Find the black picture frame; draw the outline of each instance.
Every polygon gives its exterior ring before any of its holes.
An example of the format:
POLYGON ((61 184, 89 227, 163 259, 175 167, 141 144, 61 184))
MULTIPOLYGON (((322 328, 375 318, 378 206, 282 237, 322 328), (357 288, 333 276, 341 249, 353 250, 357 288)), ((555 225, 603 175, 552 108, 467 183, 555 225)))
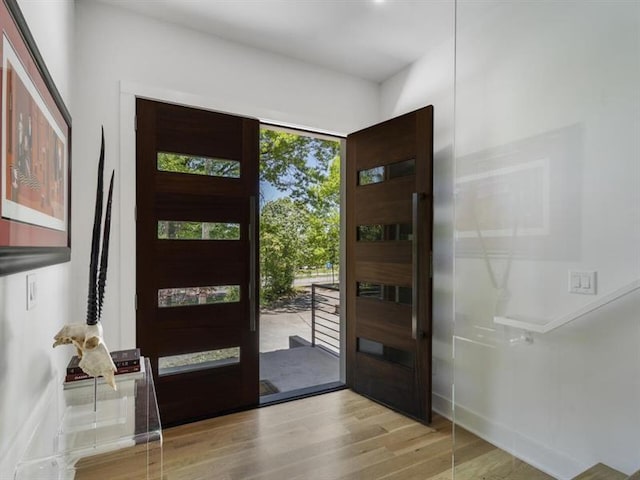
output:
MULTIPOLYGON (((45 225, 6 216, 0 199, 0 276, 7 275, 70 261, 71 253, 71 116, 49 72, 16 0, 3 0, 0 4, 0 22, 2 34, 0 40, 1 57, 0 64, 0 85, 5 88, 4 82, 8 76, 4 71, 7 64, 5 47, 8 43, 29 79, 29 83, 36 90, 50 120, 43 129, 53 130, 52 124, 62 135, 63 142, 52 136, 45 133, 39 138, 45 138, 46 146, 49 150, 57 150, 56 164, 58 167, 55 174, 47 173, 45 178, 56 177, 55 196, 65 201, 56 203, 57 211, 65 219, 61 223, 64 228, 53 229, 45 225), (51 137, 55 140, 57 148, 51 148, 51 137)), ((1 133, 13 125, 13 119, 7 115, 0 116, 1 133), (7 124, 3 125, 3 118, 7 124)), ((6 178, 11 169, 2 167, 0 171, 0 182, 11 183, 6 178)), ((12 138, 0 146, 3 152, 11 146, 15 149, 12 138)), ((46 164, 55 153, 43 152, 41 158, 46 164)), ((39 186, 40 189, 54 191, 45 179, 39 186)), ((0 112, 7 108, 0 95, 0 112)), ((31 116, 29 116, 29 131, 31 131, 31 116)), ((9 133, 1 139, 9 139, 9 133)), ((4 196, 2 188, 0 196, 4 196)))

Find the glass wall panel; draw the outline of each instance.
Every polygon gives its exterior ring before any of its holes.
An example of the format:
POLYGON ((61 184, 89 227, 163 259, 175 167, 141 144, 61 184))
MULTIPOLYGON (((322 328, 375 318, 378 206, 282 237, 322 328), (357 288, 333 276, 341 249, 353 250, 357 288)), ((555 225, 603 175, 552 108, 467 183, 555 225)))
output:
POLYGON ((458 1, 456 17, 455 206, 455 244, 454 409, 457 434, 455 478, 572 478, 600 461, 627 475, 640 469, 639 361, 640 312, 640 6, 639 2, 513 2, 458 1), (493 463, 470 458, 464 443, 472 431, 492 444, 493 463))

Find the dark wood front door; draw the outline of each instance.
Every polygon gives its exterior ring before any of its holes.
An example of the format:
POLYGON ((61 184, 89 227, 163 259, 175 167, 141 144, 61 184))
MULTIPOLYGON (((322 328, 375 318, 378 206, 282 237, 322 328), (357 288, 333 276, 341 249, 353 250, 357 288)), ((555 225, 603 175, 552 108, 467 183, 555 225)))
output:
POLYGON ((257 120, 151 101, 137 99, 137 219, 136 223, 137 245, 136 275, 137 301, 137 342, 143 354, 150 358, 155 378, 160 412, 164 424, 177 424, 255 405, 258 401, 258 386, 257 261, 257 234, 256 215, 258 187, 258 150, 259 124, 257 120))
POLYGON ((429 106, 347 136, 347 186, 346 190, 347 228, 347 272, 346 276, 347 316, 347 383, 354 390, 424 422, 431 421, 431 278, 430 269, 432 242, 432 195, 433 107, 429 106))

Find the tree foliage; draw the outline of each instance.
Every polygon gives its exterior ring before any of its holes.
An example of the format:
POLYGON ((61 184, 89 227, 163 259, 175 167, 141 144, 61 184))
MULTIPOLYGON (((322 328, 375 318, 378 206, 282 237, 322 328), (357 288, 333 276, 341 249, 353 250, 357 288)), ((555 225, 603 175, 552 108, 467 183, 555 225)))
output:
POLYGON ((261 180, 266 181, 282 192, 287 192, 289 196, 295 200, 309 203, 315 200, 312 194, 314 186, 320 184, 326 179, 330 163, 339 153, 340 145, 338 141, 325 140, 302 135, 271 130, 261 129, 260 137, 261 180))
POLYGON ((236 223, 195 222, 189 221, 158 221, 158 239, 201 240, 236 240, 240 239, 240 224, 236 223))
POLYGON ((236 178, 240 177, 240 162, 234 160, 218 159, 200 156, 196 156, 173 153, 159 152, 157 158, 157 166, 158 170, 170 172, 236 178))
POLYGON ((294 202, 291 198, 283 197, 269 202, 262 208, 260 230, 260 253, 261 273, 263 286, 262 290, 263 298, 268 302, 289 294, 293 292, 293 283, 296 271, 300 264, 302 249, 304 245, 304 233, 306 226, 306 211, 301 204, 294 202))

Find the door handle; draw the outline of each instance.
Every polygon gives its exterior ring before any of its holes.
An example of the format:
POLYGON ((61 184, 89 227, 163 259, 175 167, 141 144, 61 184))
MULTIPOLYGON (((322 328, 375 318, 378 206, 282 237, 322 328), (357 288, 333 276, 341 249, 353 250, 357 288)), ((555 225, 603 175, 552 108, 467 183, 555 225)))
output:
POLYGON ((414 191, 412 198, 412 312, 411 316, 412 324, 412 339, 416 340, 418 338, 419 320, 419 314, 420 264, 420 244, 421 240, 420 235, 421 215, 422 209, 421 207, 425 194, 414 191))
POLYGON ((255 332, 257 323, 256 314, 256 259, 256 241, 255 237, 256 229, 256 196, 250 196, 249 201, 249 224, 248 228, 249 242, 249 306, 250 310, 249 314, 249 326, 251 332, 255 332))

